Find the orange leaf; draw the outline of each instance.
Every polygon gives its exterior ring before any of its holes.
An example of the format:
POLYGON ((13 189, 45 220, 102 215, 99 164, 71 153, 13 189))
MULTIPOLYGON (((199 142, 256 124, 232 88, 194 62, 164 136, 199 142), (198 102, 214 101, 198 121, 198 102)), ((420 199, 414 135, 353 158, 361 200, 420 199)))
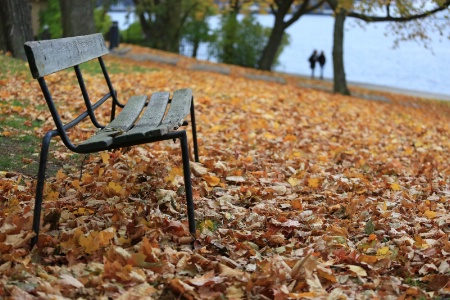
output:
POLYGON ((56 175, 56 178, 60 180, 65 178, 67 177, 63 170, 61 169, 59 169, 56 175))
POLYGON ((309 178, 308 181, 308 186, 312 188, 318 188, 320 184, 320 182, 319 178, 309 178))
POLYGON ((100 232, 98 236, 99 244, 103 246, 108 245, 111 239, 113 239, 115 234, 116 230, 114 227, 110 227, 110 228, 104 230, 100 232))
POLYGON ((217 186, 220 182, 220 178, 216 177, 217 176, 204 175, 203 178, 210 186, 217 186))
POLYGON ((336 283, 337 281, 336 277, 335 276, 319 269, 318 268, 317 273, 318 276, 328 280, 331 282, 336 283))
POLYGON ((80 188, 80 181, 78 179, 75 179, 74 181, 73 179, 72 186, 78 189, 80 188))
POLYGON ((300 199, 296 199, 291 201, 291 206, 295 209, 302 210, 302 203, 300 199))
POLYGON ((375 256, 371 255, 366 255, 362 254, 358 259, 358 261, 366 263, 371 265, 375 264, 378 260, 379 259, 375 256))

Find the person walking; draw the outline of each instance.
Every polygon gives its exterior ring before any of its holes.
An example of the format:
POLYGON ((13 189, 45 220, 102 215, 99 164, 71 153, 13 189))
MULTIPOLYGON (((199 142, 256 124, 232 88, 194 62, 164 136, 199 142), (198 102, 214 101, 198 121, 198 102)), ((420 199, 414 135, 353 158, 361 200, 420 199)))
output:
POLYGON ((322 50, 319 56, 318 55, 317 61, 319 62, 320 68, 321 69, 320 72, 320 79, 323 79, 323 70, 326 60, 326 58, 323 51, 322 50))
POLYGON ((317 59, 317 52, 315 49, 312 54, 309 58, 308 60, 310 64, 311 72, 312 70, 311 77, 312 78, 314 78, 314 74, 315 66, 317 59))

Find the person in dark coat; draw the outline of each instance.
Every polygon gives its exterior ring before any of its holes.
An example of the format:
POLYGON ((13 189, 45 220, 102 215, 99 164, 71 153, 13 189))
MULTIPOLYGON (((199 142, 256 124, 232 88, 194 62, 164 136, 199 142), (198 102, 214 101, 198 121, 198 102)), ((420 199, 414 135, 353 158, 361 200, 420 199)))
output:
POLYGON ((323 70, 326 60, 326 58, 323 51, 322 50, 320 54, 317 59, 317 60, 319 63, 321 69, 320 78, 321 79, 323 79, 323 70))
POLYGON ((309 58, 308 60, 310 64, 311 72, 312 70, 311 77, 312 78, 314 78, 314 74, 315 66, 317 59, 317 52, 315 49, 312 54, 309 58))

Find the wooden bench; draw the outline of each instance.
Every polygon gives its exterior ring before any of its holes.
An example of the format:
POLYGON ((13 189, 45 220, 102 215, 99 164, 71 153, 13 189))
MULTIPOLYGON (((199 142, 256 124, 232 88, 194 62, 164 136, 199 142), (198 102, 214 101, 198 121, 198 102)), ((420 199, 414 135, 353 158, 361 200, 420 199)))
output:
POLYGON ((38 241, 47 160, 51 137, 59 136, 67 148, 76 153, 89 153, 166 140, 179 139, 181 145, 189 230, 191 234, 195 234, 195 223, 190 170, 187 134, 185 130, 176 130, 181 126, 187 126, 185 119, 190 113, 195 160, 199 162, 194 107, 192 91, 187 88, 174 91, 171 98, 169 92, 157 92, 152 94, 149 101, 147 95, 139 95, 133 96, 123 105, 117 98, 117 94, 108 75, 102 56, 109 53, 101 34, 90 35, 50 40, 26 42, 24 46, 32 75, 38 81, 57 129, 47 132, 43 138, 41 149, 33 221, 33 230, 36 234, 31 243, 33 247, 38 241), (44 78, 48 75, 72 67, 74 69, 85 105, 86 110, 70 122, 63 124, 56 105, 44 78), (108 92, 94 103, 90 99, 79 65, 96 58, 103 73, 108 92), (69 138, 67 131, 77 125, 87 118, 100 130, 91 137, 75 145, 69 138), (111 122, 105 126, 100 124, 96 117, 95 111, 104 103, 111 98, 111 122), (121 112, 116 116, 117 107, 122 108, 121 112))

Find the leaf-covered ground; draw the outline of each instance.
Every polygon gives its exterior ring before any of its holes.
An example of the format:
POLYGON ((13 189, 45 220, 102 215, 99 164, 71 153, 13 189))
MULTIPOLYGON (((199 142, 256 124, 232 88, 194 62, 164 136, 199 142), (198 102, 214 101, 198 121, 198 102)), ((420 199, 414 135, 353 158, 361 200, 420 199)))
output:
MULTIPOLYGON (((198 228, 193 245, 188 231, 179 144, 169 141, 81 157, 75 165, 70 154, 60 147, 50 155, 69 163, 46 182, 42 230, 37 248, 29 249, 34 198, 35 178, 20 173, 2 172, 0 178, 0 299, 421 299, 450 297, 450 216, 449 212, 450 109, 447 104, 398 95, 382 94, 389 101, 373 101, 303 88, 306 79, 285 76, 287 84, 247 79, 243 74, 256 71, 234 68, 230 75, 189 70, 190 59, 180 60, 177 66, 146 61, 137 62, 110 56, 106 63, 115 70, 111 76, 120 97, 188 87, 194 90, 201 163, 191 165, 198 228)), ((30 121, 41 120, 41 125, 30 128, 30 133, 39 136, 53 127, 49 113, 35 108, 44 104, 38 84, 27 75, 15 73, 0 79, 0 114, 18 114, 30 121), (12 103, 20 99, 30 101, 30 106, 20 107, 12 103)), ((63 73, 49 80, 66 118, 70 119, 82 110, 81 96, 73 87, 75 76, 63 73)), ((95 71, 86 77, 92 96, 100 96, 102 80, 95 71)), ((93 132, 87 125, 71 134, 73 140, 82 140, 93 132)), ((1 134, 10 137, 21 133, 4 127, 1 134)), ((100 118, 106 121, 109 113, 104 109, 100 118)), ((135 53, 144 53, 144 49, 132 48, 135 53)))

